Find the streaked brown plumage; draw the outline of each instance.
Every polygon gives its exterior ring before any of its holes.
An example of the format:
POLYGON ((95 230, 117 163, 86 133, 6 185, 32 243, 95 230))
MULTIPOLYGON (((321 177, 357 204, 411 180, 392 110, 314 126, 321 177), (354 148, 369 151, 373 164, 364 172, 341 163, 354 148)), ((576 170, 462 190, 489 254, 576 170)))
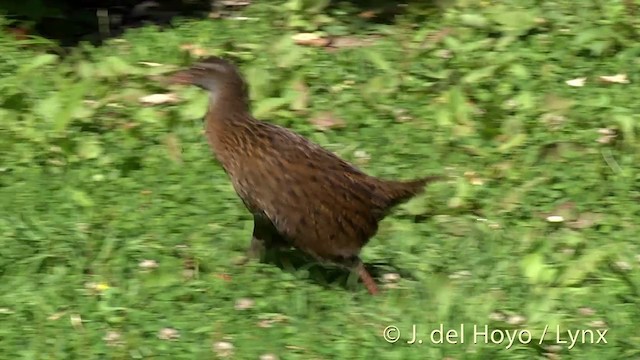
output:
POLYGON ((209 57, 171 76, 174 83, 193 84, 210 92, 210 101, 205 120, 206 136, 215 156, 228 175, 237 193, 254 217, 254 230, 249 254, 261 257, 266 249, 294 246, 321 261, 327 261, 356 270, 371 293, 377 293, 377 288, 359 258, 360 250, 378 230, 378 224, 393 207, 421 192, 426 184, 442 178, 434 176, 411 181, 388 181, 369 176, 339 157, 286 128, 257 120, 250 114, 247 84, 235 66, 220 57, 209 57))

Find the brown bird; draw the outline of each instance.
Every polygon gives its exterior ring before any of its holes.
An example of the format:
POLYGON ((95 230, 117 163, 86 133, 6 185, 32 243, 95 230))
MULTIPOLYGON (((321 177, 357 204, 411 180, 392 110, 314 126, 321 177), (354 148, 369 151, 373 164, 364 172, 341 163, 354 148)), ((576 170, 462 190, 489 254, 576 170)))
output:
POLYGON ((255 119, 251 113, 247 85, 236 66, 221 57, 210 57, 172 75, 170 82, 195 85, 210 92, 209 104, 205 119, 206 138, 215 156, 229 177, 235 190, 254 218, 254 227, 249 256, 262 258, 267 251, 293 246, 321 262, 328 262, 356 272, 372 295, 378 292, 376 284, 365 268, 359 256, 361 249, 378 230, 378 224, 393 207, 411 198, 422 191, 427 183, 444 178, 440 176, 432 176, 410 181, 389 181, 370 176, 318 145, 283 127, 255 119))

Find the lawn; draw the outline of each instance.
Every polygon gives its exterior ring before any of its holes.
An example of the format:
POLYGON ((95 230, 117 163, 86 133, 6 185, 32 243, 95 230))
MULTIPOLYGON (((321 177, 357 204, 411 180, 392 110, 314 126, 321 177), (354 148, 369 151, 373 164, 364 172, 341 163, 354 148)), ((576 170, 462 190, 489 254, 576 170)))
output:
POLYGON ((640 357, 640 173, 639 128, 640 114, 640 22, 634 1, 532 1, 452 1, 431 7, 412 5, 392 23, 368 22, 347 4, 321 11, 291 1, 255 2, 230 18, 176 21, 170 30, 149 26, 130 30, 98 47, 81 44, 64 56, 55 55, 56 46, 43 40, 17 41, 4 33, 0 39, 0 355, 2 359, 259 359, 635 359, 640 357), (431 185, 426 193, 395 209, 361 256, 373 268, 383 293, 373 298, 362 285, 347 287, 346 274, 311 264, 289 269, 273 264, 237 264, 250 242, 253 221, 210 152, 201 128, 208 97, 201 89, 165 85, 163 76, 205 53, 232 57, 249 80, 254 114, 261 119, 289 127, 379 177, 405 179, 434 174, 448 174, 452 180, 431 185), (328 36, 336 37, 330 47, 317 46, 328 36), (308 43, 300 33, 318 36, 308 43))

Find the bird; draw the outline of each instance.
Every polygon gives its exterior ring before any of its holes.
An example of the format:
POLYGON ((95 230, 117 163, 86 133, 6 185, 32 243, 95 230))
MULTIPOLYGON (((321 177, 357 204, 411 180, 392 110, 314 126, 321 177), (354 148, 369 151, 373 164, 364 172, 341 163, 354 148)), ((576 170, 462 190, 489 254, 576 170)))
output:
POLYGON ((320 263, 331 264, 356 273, 371 295, 380 293, 376 283, 365 267, 360 255, 362 249, 378 231, 379 223, 398 205, 423 192, 428 184, 444 179, 444 175, 433 175, 406 181, 381 179, 367 174, 330 151, 287 128, 273 123, 257 119, 252 115, 248 84, 237 65, 230 60, 219 56, 209 56, 195 61, 192 65, 178 70, 168 77, 169 84, 193 85, 209 92, 208 108, 203 121, 205 137, 215 157, 230 180, 235 191, 253 218, 253 230, 247 256, 252 259, 263 259, 268 251, 289 248, 297 249, 320 263))

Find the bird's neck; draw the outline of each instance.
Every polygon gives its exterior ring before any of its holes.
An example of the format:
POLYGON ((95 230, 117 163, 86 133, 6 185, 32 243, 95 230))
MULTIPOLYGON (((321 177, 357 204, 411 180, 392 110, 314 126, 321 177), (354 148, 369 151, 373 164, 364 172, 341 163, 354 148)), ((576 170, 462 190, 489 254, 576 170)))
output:
POLYGON ((217 158, 227 168, 225 164, 229 162, 236 152, 241 152, 242 146, 237 140, 245 137, 247 133, 251 133, 255 120, 250 111, 249 97, 244 89, 236 87, 222 87, 210 93, 209 105, 205 120, 205 130, 208 141, 217 158))
POLYGON ((213 118, 217 121, 242 121, 251 118, 249 97, 246 85, 242 82, 237 83, 223 84, 215 91, 211 91, 209 97, 209 105, 208 109, 209 115, 213 115, 213 118))

